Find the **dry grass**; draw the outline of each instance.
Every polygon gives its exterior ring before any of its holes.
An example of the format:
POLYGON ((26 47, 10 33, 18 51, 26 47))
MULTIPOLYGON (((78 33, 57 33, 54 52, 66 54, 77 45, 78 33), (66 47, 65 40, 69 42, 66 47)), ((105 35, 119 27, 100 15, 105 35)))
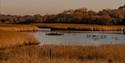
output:
POLYGON ((125 29, 125 26, 121 26, 123 25, 119 26, 113 25, 109 26, 101 25, 95 25, 89 24, 91 25, 87 24, 32 24, 38 26, 42 28, 42 27, 45 28, 50 28, 59 30, 62 29, 66 30, 70 29, 83 30, 89 30, 102 31, 120 31, 122 27, 123 28, 125 29))
POLYGON ((125 26, 120 25, 122 26, 110 25, 112 26, 99 25, 85 24, 33 24, 27 25, 13 24, 0 24, 0 30, 11 31, 36 31, 40 29, 37 27, 46 28, 51 28, 55 30, 68 30, 72 29, 73 30, 82 30, 89 31, 93 30, 98 31, 120 31, 122 27, 123 28, 125 29, 125 26))
POLYGON ((0 48, 3 48, 17 46, 27 45, 30 44, 28 45, 33 44, 38 44, 38 42, 32 34, 33 33, 22 32, 18 32, 4 31, 0 31, 0 48))
POLYGON ((38 27, 36 26, 29 25, 25 25, 13 24, 0 24, 0 30, 7 31, 37 31, 38 29, 38 27))
POLYGON ((0 60, 1 63, 124 63, 125 61, 125 45, 110 45, 94 46, 72 46, 56 45, 46 45, 42 46, 28 46, 12 48, 8 48, 6 49, 0 50, 1 51, 0 60))

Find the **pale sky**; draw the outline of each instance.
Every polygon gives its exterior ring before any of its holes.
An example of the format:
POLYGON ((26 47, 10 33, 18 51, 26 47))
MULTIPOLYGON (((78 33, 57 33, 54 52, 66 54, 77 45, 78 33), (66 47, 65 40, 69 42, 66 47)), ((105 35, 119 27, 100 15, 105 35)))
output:
POLYGON ((83 8, 83 7, 93 10, 97 11, 103 9, 107 8, 114 9, 125 4, 125 0, 0 0, 0 11, 2 14, 6 14, 19 15, 26 15, 41 14, 41 15, 48 14, 55 14, 61 12, 65 10, 74 9, 83 8))

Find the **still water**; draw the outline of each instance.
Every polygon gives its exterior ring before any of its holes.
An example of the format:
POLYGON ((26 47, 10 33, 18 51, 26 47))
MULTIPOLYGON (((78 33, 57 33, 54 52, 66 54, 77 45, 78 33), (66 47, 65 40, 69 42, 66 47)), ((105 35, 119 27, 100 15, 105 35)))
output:
POLYGON ((112 34, 104 33, 92 32, 87 32, 89 33, 85 32, 80 33, 82 32, 78 33, 80 32, 75 33, 71 32, 70 33, 62 32, 60 32, 64 34, 62 35, 47 35, 45 34, 49 32, 42 31, 38 31, 40 32, 36 32, 35 35, 41 44, 42 45, 48 44, 52 44, 61 45, 59 44, 64 45, 96 45, 111 44, 118 44, 125 43, 125 35, 123 34, 112 34))

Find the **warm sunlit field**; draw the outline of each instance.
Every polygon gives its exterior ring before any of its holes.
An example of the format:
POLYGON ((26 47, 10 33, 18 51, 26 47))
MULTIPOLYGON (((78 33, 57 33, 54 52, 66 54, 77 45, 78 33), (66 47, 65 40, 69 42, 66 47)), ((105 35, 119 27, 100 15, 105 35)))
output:
POLYGON ((38 42, 34 36, 33 37, 32 32, 30 33, 25 32, 21 32, 7 31, 0 31, 0 48, 3 48, 16 46, 29 45, 34 44, 38 44, 38 42))
POLYGON ((98 31, 120 31, 124 29, 125 29, 125 26, 120 25, 122 26, 117 25, 119 26, 115 25, 100 25, 86 24, 32 24, 38 26, 42 28, 51 28, 55 30, 62 30, 60 29, 65 30, 81 30, 85 31, 83 30, 88 31, 93 31, 91 30, 98 31))
POLYGON ((117 63, 115 62, 120 63, 124 63, 125 61, 125 45, 120 45, 121 44, 117 45, 110 45, 94 46, 78 46, 72 45, 72 46, 56 45, 51 45, 35 46, 31 46, 15 47, 11 48, 3 49, 0 50, 0 63, 117 63))
POLYGON ((37 27, 44 28, 51 28, 53 30, 76 30, 89 31, 93 31, 91 30, 96 31, 123 31, 121 30, 125 29, 125 26, 120 25, 122 26, 116 25, 100 25, 86 24, 50 24, 44 23, 46 24, 32 24, 28 25, 22 24, 24 25, 19 24, 21 25, 17 24, 0 24, 0 30, 11 31, 36 31, 40 29, 37 27))
POLYGON ((38 27, 30 25, 26 25, 16 24, 0 24, 0 30, 9 31, 37 31, 38 29, 38 27))

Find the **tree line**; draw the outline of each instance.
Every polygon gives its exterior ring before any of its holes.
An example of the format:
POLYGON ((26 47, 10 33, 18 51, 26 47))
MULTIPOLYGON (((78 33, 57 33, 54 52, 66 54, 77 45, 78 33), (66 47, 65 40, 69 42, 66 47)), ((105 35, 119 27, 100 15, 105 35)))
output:
POLYGON ((77 24, 75 23, 80 24, 91 24, 106 25, 125 25, 125 13, 124 8, 125 10, 125 5, 123 6, 121 6, 117 9, 104 9, 100 11, 96 12, 92 10, 88 10, 87 8, 82 8, 73 10, 71 9, 72 10, 67 10, 55 15, 43 15, 43 16, 39 14, 33 15, 34 16, 28 15, 23 16, 11 15, 6 15, 0 14, 0 23, 19 24, 24 24, 39 23, 66 23, 75 24, 73 23, 77 24))

